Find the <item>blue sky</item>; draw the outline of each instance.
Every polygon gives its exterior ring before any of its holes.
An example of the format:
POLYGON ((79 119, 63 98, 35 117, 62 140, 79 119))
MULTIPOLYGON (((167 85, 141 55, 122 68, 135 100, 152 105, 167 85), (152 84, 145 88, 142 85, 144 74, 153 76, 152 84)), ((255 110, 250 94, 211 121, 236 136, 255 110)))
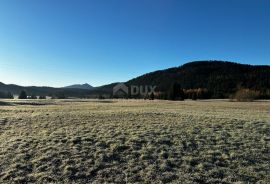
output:
POLYGON ((6 83, 13 83, 21 85, 31 85, 59 87, 76 83, 87 83, 96 86, 114 82, 125 81, 142 74, 152 71, 180 65, 190 61, 211 59, 233 61, 251 64, 270 64, 270 1, 265 0, 137 0, 9 0, 0 0, 0 81, 6 83))

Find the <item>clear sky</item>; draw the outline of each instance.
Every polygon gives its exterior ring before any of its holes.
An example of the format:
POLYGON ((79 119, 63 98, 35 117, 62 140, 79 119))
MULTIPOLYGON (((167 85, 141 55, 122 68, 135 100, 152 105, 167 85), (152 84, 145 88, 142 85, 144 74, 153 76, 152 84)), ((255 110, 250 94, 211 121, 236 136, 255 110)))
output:
POLYGON ((59 87, 76 83, 87 83, 96 86, 114 82, 125 81, 142 74, 156 70, 177 66, 193 60, 226 60, 252 64, 270 64, 270 0, 264 0, 136 0, 0 0, 0 81, 6 83, 13 83, 21 85, 34 85, 59 87))

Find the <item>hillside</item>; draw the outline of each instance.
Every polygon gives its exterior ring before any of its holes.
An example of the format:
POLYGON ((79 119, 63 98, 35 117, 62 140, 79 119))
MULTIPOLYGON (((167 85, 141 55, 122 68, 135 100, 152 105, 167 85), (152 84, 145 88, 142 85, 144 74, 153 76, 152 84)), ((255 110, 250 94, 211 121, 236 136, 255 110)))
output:
POLYGON ((181 66, 153 72, 143 75, 126 82, 127 85, 156 85, 159 91, 165 91, 169 89, 172 83, 177 82, 181 84, 182 88, 187 89, 207 88, 215 97, 222 97, 235 92, 239 87, 246 88, 254 89, 262 91, 270 88, 270 66, 256 66, 240 64, 231 62, 217 61, 198 61, 194 62, 188 63, 181 66))
MULTIPOLYGON (((152 85, 157 86, 157 91, 162 92, 168 91, 172 84, 177 82, 185 89, 194 89, 203 88, 208 90, 211 94, 211 98, 227 98, 231 94, 235 93, 238 88, 246 88, 258 90, 262 93, 270 89, 270 66, 257 66, 221 61, 196 61, 185 64, 181 66, 153 72, 146 74, 125 82, 126 85, 152 85)), ((110 96, 112 95, 113 87, 118 83, 114 83, 98 87, 93 87, 88 84, 76 85, 68 86, 64 88, 40 87, 30 86, 32 87, 24 87, 16 85, 7 85, 0 82, 0 91, 6 92, 10 92, 14 94, 19 94, 21 90, 25 90, 30 94, 42 95, 59 94, 63 94, 69 97, 90 97, 94 98, 101 94, 110 96)))

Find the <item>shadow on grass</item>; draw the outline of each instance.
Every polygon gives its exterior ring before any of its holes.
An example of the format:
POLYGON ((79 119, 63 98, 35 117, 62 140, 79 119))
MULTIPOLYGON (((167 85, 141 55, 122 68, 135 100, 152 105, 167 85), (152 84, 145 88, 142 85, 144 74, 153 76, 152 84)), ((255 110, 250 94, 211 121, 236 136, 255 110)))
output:
POLYGON ((109 100, 64 100, 61 102, 70 102, 85 103, 114 103, 117 101, 109 100))
POLYGON ((0 101, 0 106, 9 106, 14 105, 8 102, 6 102, 0 101))
POLYGON ((14 102, 15 105, 23 105, 38 106, 53 105, 52 103, 47 103, 33 102, 14 102))
POLYGON ((92 102, 103 103, 115 103, 115 101, 105 100, 97 100, 92 102))

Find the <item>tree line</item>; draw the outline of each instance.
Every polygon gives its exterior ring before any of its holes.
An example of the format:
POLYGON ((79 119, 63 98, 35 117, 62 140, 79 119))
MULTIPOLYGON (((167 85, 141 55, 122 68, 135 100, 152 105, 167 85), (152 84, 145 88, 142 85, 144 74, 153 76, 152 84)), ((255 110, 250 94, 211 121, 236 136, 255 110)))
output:
MULTIPOLYGON (((170 97, 173 92, 174 91, 170 90, 175 83, 179 84, 184 92, 184 97, 191 99, 209 98, 214 99, 227 99, 233 95, 239 90, 244 89, 254 90, 259 92, 259 98, 269 98, 270 80, 270 66, 259 66, 245 65, 231 62, 217 61, 199 61, 185 64, 179 67, 171 68, 164 70, 149 73, 131 80, 126 83, 129 85, 148 85, 157 86, 157 90, 159 94, 157 97, 164 99, 174 99, 174 96, 170 97)), ((180 89, 179 93, 183 93, 180 89)))
MULTIPOLYGON (((143 99, 149 99, 151 100, 156 99, 169 100, 178 101, 182 101, 186 99, 198 100, 209 99, 213 99, 213 93, 209 91, 209 90, 205 88, 189 89, 183 89, 179 83, 175 82, 174 82, 168 90, 164 92, 156 92, 151 94, 151 97, 149 94, 143 99)), ((246 88, 239 87, 236 91, 235 93, 231 93, 229 97, 230 101, 251 101, 259 99, 270 99, 270 89, 266 90, 258 90, 246 88)))
MULTIPOLYGON (((183 89, 179 83, 175 82, 174 82, 168 90, 164 92, 152 92, 143 96, 136 96, 137 99, 147 99, 152 100, 156 99, 167 100, 178 101, 182 101, 186 99, 198 100, 201 99, 212 99, 212 95, 210 91, 209 90, 204 88, 192 89, 183 89)), ((239 88, 236 92, 230 95, 229 98, 232 101, 251 101, 259 99, 270 99, 270 89, 268 90, 261 91, 252 89, 244 88, 239 88)), ((37 96, 33 94, 28 95, 26 91, 22 90, 19 95, 17 99, 46 99, 47 97, 43 95, 37 96)), ((1 92, 0 90, 0 98, 5 99, 14 99, 14 95, 12 93, 8 92, 1 92)), ((65 99, 68 97, 63 93, 57 93, 59 94, 54 94, 49 96, 53 99, 65 99)), ((95 98, 101 99, 112 98, 116 98, 112 95, 108 96, 100 94, 95 98)), ((132 98, 131 96, 127 96, 126 98, 132 98)))
POLYGON ((10 92, 1 92, 0 90, 0 98, 5 99, 14 99, 14 97, 12 93, 10 92))
POLYGON ((18 97, 18 99, 46 99, 46 96, 40 95, 38 98, 37 96, 33 94, 29 95, 27 95, 26 91, 22 90, 18 97))

